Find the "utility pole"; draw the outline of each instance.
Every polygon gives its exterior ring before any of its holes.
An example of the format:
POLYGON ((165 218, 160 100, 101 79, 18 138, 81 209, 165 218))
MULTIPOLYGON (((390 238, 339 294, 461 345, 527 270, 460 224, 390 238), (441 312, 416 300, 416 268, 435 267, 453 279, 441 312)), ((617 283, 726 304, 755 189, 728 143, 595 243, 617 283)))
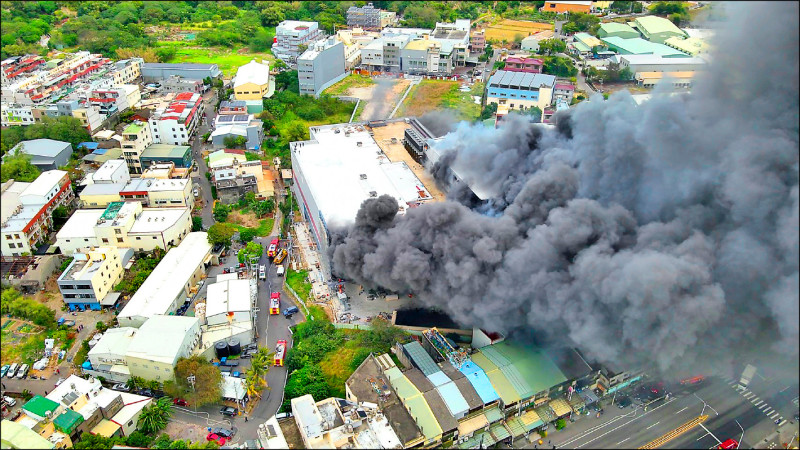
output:
POLYGON ((197 410, 196 393, 195 384, 196 376, 193 374, 188 377, 187 378, 188 383, 189 382, 192 387, 193 393, 193 404, 195 412, 196 414, 197 410))

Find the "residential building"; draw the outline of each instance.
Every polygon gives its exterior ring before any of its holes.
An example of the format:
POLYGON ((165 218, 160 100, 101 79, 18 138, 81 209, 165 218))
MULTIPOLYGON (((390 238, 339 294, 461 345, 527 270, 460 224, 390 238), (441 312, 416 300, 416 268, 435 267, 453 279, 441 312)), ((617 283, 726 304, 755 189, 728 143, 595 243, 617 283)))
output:
POLYGON ((185 79, 194 80, 203 80, 209 77, 213 79, 220 77, 222 73, 216 64, 173 63, 143 63, 141 66, 141 73, 142 77, 145 82, 155 82, 166 79, 175 75, 185 79))
POLYGON ((293 65, 299 55, 314 42, 323 36, 317 22, 285 20, 276 27, 276 34, 272 49, 273 54, 278 58, 293 65))
POLYGON ((92 107, 97 108, 102 115, 109 116, 119 113, 128 109, 131 105, 128 104, 128 91, 121 87, 109 87, 93 89, 89 95, 88 102, 92 107))
POLYGON ((505 65, 504 70, 512 72, 542 73, 543 64, 543 60, 536 58, 514 57, 508 57, 505 61, 505 65))
POLYGON ((347 76, 344 44, 333 36, 326 39, 312 43, 306 51, 297 58, 298 73, 300 94, 311 95, 318 97, 322 91, 347 76))
POLYGON ((183 92, 176 95, 173 101, 165 107, 160 107, 151 115, 149 122, 154 144, 187 145, 204 113, 202 97, 199 93, 183 92))
POLYGON ((450 74, 453 68, 451 60, 442 58, 442 44, 438 41, 427 38, 415 39, 408 42, 400 52, 401 58, 401 65, 399 70, 411 74, 428 74, 435 75, 450 74))
POLYGON ((135 121, 125 127, 122 135, 123 139, 121 143, 124 157, 129 169, 130 173, 141 174, 144 168, 141 163, 141 156, 145 149, 149 147, 153 142, 151 128, 145 123, 139 121, 135 121))
POLYGON ((233 166, 236 164, 242 164, 246 162, 245 150, 235 149, 222 149, 217 151, 213 152, 208 155, 208 167, 213 172, 217 169, 228 166, 233 166))
POLYGON ((597 37, 601 39, 609 37, 616 37, 624 39, 638 38, 640 35, 638 31, 626 24, 611 22, 601 23, 597 32, 597 37))
POLYGON ((73 151, 71 143, 49 139, 34 139, 20 142, 7 153, 4 158, 8 155, 14 155, 17 151, 31 156, 31 164, 35 166, 42 171, 53 170, 66 165, 68 163, 73 151))
POLYGON ((384 27, 392 26, 397 24, 399 20, 396 12, 392 11, 383 11, 382 9, 380 14, 381 20, 381 28, 386 28, 384 27))
POLYGON ((248 114, 246 101, 236 100, 238 101, 222 101, 218 111, 218 115, 223 115, 232 114, 236 115, 241 114, 248 114))
POLYGON ((137 79, 141 76, 141 67, 144 62, 142 58, 129 58, 131 59, 121 60, 114 63, 114 69, 108 74, 111 80, 113 85, 117 86, 134 84, 137 79))
POLYGON ((644 16, 633 19, 635 26, 645 39, 657 43, 662 44, 671 37, 684 38, 688 36, 671 21, 665 18, 654 16, 644 16))
POLYGON ((97 377, 101 376, 111 381, 118 382, 127 382, 131 377, 126 357, 130 345, 139 329, 132 327, 119 327, 106 330, 101 337, 88 352, 89 367, 84 363, 82 370, 83 374, 88 374, 97 377))
POLYGON ((707 52, 710 46, 703 39, 695 37, 691 37, 684 39, 677 37, 669 37, 663 44, 676 49, 691 56, 695 56, 707 52))
POLYGON ((596 47, 603 47, 603 42, 599 39, 585 32, 574 33, 572 41, 568 46, 573 52, 577 52, 582 56, 587 56, 591 54, 596 47))
MULTIPOLYGON (((56 444, 41 436, 35 431, 18 422, 13 422, 4 418, 0 427, 0 440, 3 448, 16 449, 56 449, 56 444)), ((67 448, 66 444, 57 448, 67 448)))
MULTIPOLYGON (((359 124, 336 124, 310 128, 310 141, 290 144, 295 181, 292 189, 298 200, 300 211, 310 224, 309 228, 321 254, 326 254, 329 240, 328 226, 345 225, 353 221, 360 206, 364 200, 386 194, 398 199, 400 214, 404 214, 407 209, 433 199, 429 191, 405 161, 392 161, 385 157, 370 130, 359 124)), ((322 257, 321 268, 327 280, 330 273, 329 261, 322 257)))
POLYGON ((97 171, 90 175, 90 178, 93 184, 103 184, 126 183, 131 180, 128 168, 124 160, 118 159, 107 161, 100 166, 97 171))
POLYGON ((207 87, 203 82, 203 80, 195 79, 185 79, 177 75, 173 75, 160 82, 162 92, 182 92, 203 93, 207 87))
POLYGON ((174 369, 179 358, 192 356, 200 341, 200 324, 198 318, 182 316, 152 315, 139 328, 129 345, 125 356, 130 374, 148 380, 163 382, 174 378, 174 369))
POLYGON ((269 97, 274 93, 274 80, 270 75, 268 62, 264 61, 260 63, 254 60, 240 67, 233 81, 234 97, 237 100, 261 100, 262 98, 269 97))
POLYGON ((441 43, 442 47, 443 59, 450 59, 452 65, 456 67, 461 67, 465 66, 469 56, 470 32, 471 23, 469 19, 458 19, 453 23, 437 22, 432 34, 431 38, 441 43))
POLYGON ((676 72, 697 71, 704 70, 706 64, 705 60, 698 57, 670 58, 666 58, 659 55, 616 55, 609 61, 619 64, 620 68, 628 68, 634 76, 640 72, 676 72))
POLYGON ((242 199, 246 193, 251 192, 255 194, 258 189, 258 181, 253 175, 242 175, 227 177, 223 177, 220 173, 214 181, 220 203, 229 204, 235 203, 242 199))
POLYGON ((150 318, 157 315, 167 315, 176 311, 190 296, 192 289, 199 281, 205 277, 206 271, 211 262, 211 247, 205 232, 193 232, 188 234, 179 247, 169 250, 162 260, 145 281, 118 316, 120 326, 140 327, 150 318))
POLYGON ((65 303, 72 312, 77 309, 86 310, 99 310, 103 307, 112 307, 116 304, 119 294, 111 292, 114 286, 121 281, 124 275, 124 268, 133 253, 129 248, 122 251, 115 247, 97 247, 85 253, 77 253, 73 255, 73 260, 59 277, 57 283, 65 303))
POLYGON ((557 81, 554 86, 553 94, 554 102, 562 100, 568 103, 568 104, 572 101, 575 89, 574 85, 568 82, 559 82, 557 81))
POLYGON ((17 79, 25 77, 30 74, 39 69, 45 62, 44 58, 38 55, 26 55, 22 56, 14 56, 0 62, 0 75, 2 79, 2 85, 5 86, 17 79))
POLYGON ((533 52, 539 52, 539 43, 544 40, 551 39, 554 37, 554 31, 550 30, 543 30, 526 37, 520 42, 520 49, 523 50, 533 52))
POLYGON ((559 13, 572 12, 590 13, 592 8, 592 1, 581 1, 577 0, 567 1, 548 0, 540 10, 559 13))
POLYGON ((210 136, 210 140, 215 149, 220 149, 229 146, 225 144, 225 139, 231 137, 235 138, 240 137, 245 138, 245 148, 252 150, 256 150, 260 148, 264 139, 263 128, 263 121, 259 119, 255 119, 252 114, 227 114, 225 115, 218 115, 215 120, 215 128, 210 136))
POLYGON ((689 57, 689 55, 667 45, 656 43, 639 38, 624 39, 619 37, 607 37, 602 39, 603 43, 607 46, 610 51, 613 51, 621 55, 655 55, 667 58, 684 58, 689 57))
POLYGON ((182 207, 174 208, 143 208, 140 200, 130 202, 111 202, 106 209, 84 209, 76 211, 57 234, 56 243, 64 255, 71 255, 83 249, 105 245, 123 248, 132 248, 136 251, 153 251, 156 247, 164 249, 180 244, 182 240, 191 230, 191 208, 182 207))
POLYGON ((367 5, 361 7, 351 6, 347 11, 347 26, 351 28, 356 27, 368 30, 376 31, 382 29, 381 10, 374 7, 372 3, 368 3, 367 5))
POLYGON ((190 179, 191 169, 187 168, 177 168, 174 163, 170 162, 164 163, 152 164, 143 171, 140 178, 159 179, 167 180, 170 179, 190 179))
POLYGON ((154 143, 145 148, 142 152, 139 158, 140 162, 142 168, 146 168, 154 164, 165 163, 174 163, 176 167, 185 168, 191 167, 192 163, 192 148, 188 145, 182 145, 170 143, 154 143))
POLYGON ((550 75, 498 70, 491 76, 487 85, 487 104, 494 103, 499 105, 508 104, 510 110, 526 110, 535 106, 542 110, 553 102, 553 92, 556 78, 550 75))
POLYGON ((470 48, 472 52, 480 54, 484 53, 486 44, 485 30, 479 30, 471 33, 470 40, 470 48))
POLYGON ((41 173, 32 183, 21 183, 10 180, 2 185, 2 227, 0 231, 0 239, 3 256, 19 256, 33 253, 37 243, 46 240, 47 234, 52 228, 53 223, 52 219, 53 211, 57 207, 70 205, 74 198, 71 182, 67 171, 53 170, 41 173))
POLYGON ((188 178, 175 179, 169 178, 152 178, 148 176, 120 183, 102 184, 90 184, 83 189, 80 194, 81 206, 88 209, 107 208, 110 203, 123 201, 139 201, 146 207, 192 207, 194 203, 192 195, 193 182, 188 178))
POLYGON ((33 111, 30 105, 13 104, 4 102, 0 104, 0 124, 4 127, 22 125, 30 125, 34 123, 33 111))

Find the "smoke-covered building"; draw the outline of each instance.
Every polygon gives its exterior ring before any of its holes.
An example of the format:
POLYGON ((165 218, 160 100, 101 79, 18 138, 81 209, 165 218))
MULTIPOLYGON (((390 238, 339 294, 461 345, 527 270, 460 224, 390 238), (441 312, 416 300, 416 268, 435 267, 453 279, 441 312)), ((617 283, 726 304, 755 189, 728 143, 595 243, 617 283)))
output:
MULTIPOLYGON (((361 204, 364 200, 386 194, 396 198, 400 205, 399 213, 403 214, 409 208, 415 207, 434 198, 405 161, 392 161, 384 152, 372 136, 368 124, 335 124, 310 128, 310 140, 290 143, 295 182, 292 188, 304 217, 309 222, 311 231, 321 254, 326 256, 330 237, 329 226, 345 225, 352 223, 361 204)), ((323 257, 321 269, 327 278, 331 273, 329 261, 323 257)))

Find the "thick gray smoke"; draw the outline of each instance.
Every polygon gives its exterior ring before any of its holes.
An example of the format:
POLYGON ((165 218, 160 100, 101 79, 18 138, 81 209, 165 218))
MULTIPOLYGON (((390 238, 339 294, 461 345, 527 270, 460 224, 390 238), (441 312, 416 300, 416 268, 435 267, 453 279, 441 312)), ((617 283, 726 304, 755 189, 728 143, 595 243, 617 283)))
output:
POLYGON ((418 118, 421 124, 437 137, 442 136, 454 130, 458 122, 457 118, 452 112, 445 110, 435 110, 424 114, 418 118))
POLYGON ((543 128, 513 116, 498 130, 462 123, 439 143, 445 167, 455 168, 468 184, 494 196, 488 215, 453 200, 412 209, 398 217, 396 200, 387 197, 365 201, 352 228, 334 240, 332 255, 336 274, 359 282, 415 294, 421 303, 444 310, 463 325, 507 332, 527 329, 546 342, 577 346, 594 358, 623 365, 655 363, 663 371, 725 370, 733 360, 746 361, 755 354, 781 361, 796 374, 799 336, 798 215, 800 208, 798 150, 798 3, 728 4, 726 25, 717 31, 708 69, 688 95, 658 95, 638 107, 627 92, 613 94, 606 102, 599 95, 573 109, 557 129, 543 128))

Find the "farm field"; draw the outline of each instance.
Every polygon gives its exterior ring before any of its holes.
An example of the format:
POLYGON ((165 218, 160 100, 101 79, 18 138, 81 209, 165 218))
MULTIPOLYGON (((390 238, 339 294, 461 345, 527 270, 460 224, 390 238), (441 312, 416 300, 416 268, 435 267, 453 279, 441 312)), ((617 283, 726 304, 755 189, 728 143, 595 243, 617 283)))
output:
POLYGON ((489 40, 513 42, 519 35, 526 37, 537 32, 545 30, 554 30, 554 25, 549 23, 535 22, 506 19, 494 24, 490 25, 485 28, 486 39, 489 40))
POLYGON ((434 80, 423 80, 418 85, 414 86, 403 104, 398 111, 397 117, 410 116, 420 116, 431 111, 443 109, 449 110, 455 113, 458 119, 465 120, 475 120, 480 114, 480 105, 475 103, 473 96, 482 96, 484 83, 474 83, 469 92, 461 92, 459 89, 461 85, 458 81, 434 80))

